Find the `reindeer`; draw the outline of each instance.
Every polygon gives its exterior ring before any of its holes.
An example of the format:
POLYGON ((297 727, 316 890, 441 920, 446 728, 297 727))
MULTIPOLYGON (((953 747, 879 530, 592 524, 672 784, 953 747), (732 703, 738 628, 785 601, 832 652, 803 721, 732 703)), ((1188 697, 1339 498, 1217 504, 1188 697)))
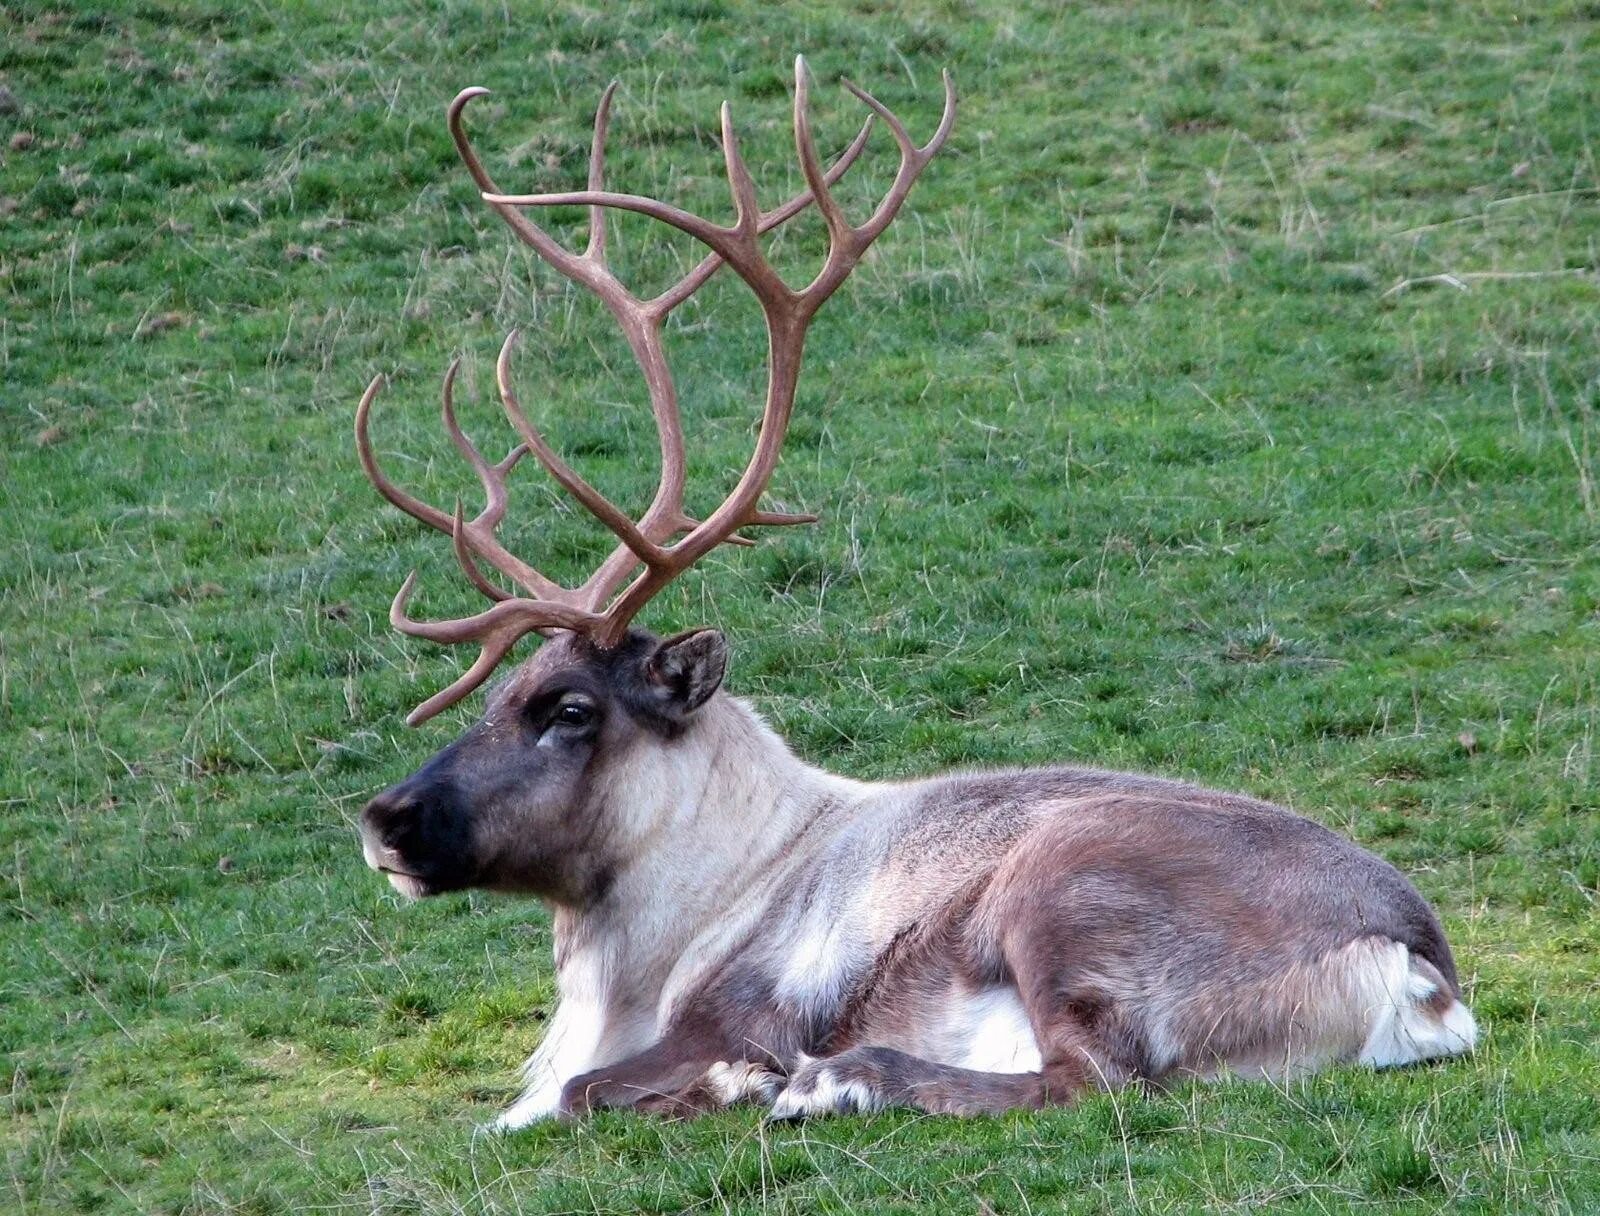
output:
POLYGON ((496 1122, 502 1130, 609 1106, 684 1113, 758 1100, 777 1118, 898 1106, 962 1115, 1065 1102, 1096 1088, 1227 1074, 1284 1077, 1342 1061, 1384 1067, 1469 1051, 1477 1033, 1436 915, 1396 868, 1309 820, 1259 800, 1160 778, 1073 767, 955 773, 907 782, 862 782, 808 766, 742 701, 723 690, 729 643, 712 628, 660 637, 630 624, 649 600, 718 545, 747 543, 741 528, 803 524, 816 517, 761 509, 791 415, 808 324, 890 223, 953 127, 956 97, 947 73, 943 118, 920 147, 883 103, 845 82, 870 112, 859 134, 825 171, 808 122, 808 69, 797 59, 792 128, 806 190, 775 210, 762 212, 725 103, 720 136, 736 218, 724 227, 659 200, 605 189, 604 156, 613 84, 596 111, 587 190, 525 195, 501 193, 465 134, 462 113, 485 89, 465 89, 448 108, 449 131, 484 200, 554 269, 597 295, 620 326, 645 378, 662 464, 654 500, 637 520, 611 503, 553 450, 518 402, 511 376, 512 332, 497 361, 498 394, 521 443, 492 465, 458 427, 451 400, 459 359, 443 378, 443 426, 484 487, 485 507, 472 519, 425 504, 390 482, 378 465, 367 428, 382 376, 368 386, 355 416, 359 459, 379 492, 401 510, 449 537, 463 574, 493 605, 461 620, 419 621, 407 613, 415 571, 395 596, 389 619, 404 635, 481 648, 467 672, 408 716, 415 726, 477 689, 528 633, 549 639, 489 693, 483 718, 410 777, 373 798, 359 817, 364 859, 409 898, 474 887, 539 897, 552 907, 560 1004, 525 1070, 526 1091, 496 1122), (731 494, 703 520, 684 510, 684 435, 663 342, 664 322, 725 263, 750 287, 765 319, 771 361, 755 450, 731 494), (582 586, 562 587, 502 546, 508 473, 529 452, 618 542, 582 586), (693 236, 710 251, 677 283, 648 300, 624 287, 606 262, 606 211, 639 212, 693 236), (865 148, 875 115, 900 149, 896 177, 869 218, 853 225, 830 190, 865 148), (759 238, 813 204, 827 227, 827 256, 815 279, 796 291, 766 261, 759 238), (526 216, 527 208, 587 206, 587 248, 572 253, 526 216), (486 564, 519 588, 510 594, 482 571, 486 564))

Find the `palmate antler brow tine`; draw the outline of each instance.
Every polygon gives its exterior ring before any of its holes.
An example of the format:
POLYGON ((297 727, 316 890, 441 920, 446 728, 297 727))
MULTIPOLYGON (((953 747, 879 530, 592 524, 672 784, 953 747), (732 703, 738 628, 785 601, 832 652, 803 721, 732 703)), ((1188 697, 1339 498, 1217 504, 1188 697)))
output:
POLYGON ((478 642, 481 653, 466 673, 415 710, 407 722, 421 722, 479 687, 526 633, 568 630, 584 633, 600 646, 615 646, 648 600, 720 543, 747 544, 739 528, 812 523, 814 515, 763 510, 758 505, 776 467, 791 415, 808 323, 891 221, 923 169, 944 143, 955 119, 955 92, 946 72, 944 113, 932 140, 918 148, 894 114, 864 91, 844 83, 871 111, 862 129, 834 164, 824 171, 809 127, 809 69, 795 60, 794 134, 806 190, 772 212, 762 212, 726 102, 720 116, 725 169, 735 213, 734 224, 723 227, 660 200, 605 189, 605 150, 615 83, 607 87, 596 111, 586 190, 513 196, 499 192, 466 136, 461 115, 485 89, 464 89, 448 107, 448 124, 459 153, 483 195, 521 239, 562 275, 594 292, 616 319, 646 380, 663 463, 654 498, 636 522, 560 458, 522 408, 510 377, 516 330, 507 337, 497 362, 497 383, 505 413, 523 442, 498 464, 490 465, 455 422, 452 397, 457 363, 446 374, 442 403, 445 428, 484 486, 486 507, 467 521, 458 503, 449 516, 392 485, 377 465, 368 434, 368 415, 383 379, 374 379, 357 409, 356 434, 363 467, 382 495, 409 515, 451 536, 454 554, 470 582, 495 605, 474 616, 438 622, 415 621, 405 610, 416 576, 409 575, 390 609, 393 626, 408 635, 446 643, 478 642), (769 354, 768 381, 755 450, 732 493, 703 521, 684 511, 684 446, 677 397, 661 340, 665 318, 727 262, 753 290, 766 320, 769 354), (553 478, 618 538, 618 545, 580 587, 564 588, 507 551, 494 534, 506 511, 506 473, 529 451, 553 478), (638 297, 618 280, 606 261, 606 210, 631 210, 666 222, 698 239, 711 251, 676 283, 649 300, 638 297), (900 151, 900 164, 891 187, 865 223, 852 227, 830 190, 865 148, 874 116, 885 121, 900 151), (817 276, 801 291, 790 288, 765 257, 759 238, 815 202, 828 232, 828 253, 817 276), (581 255, 566 249, 523 213, 525 208, 569 205, 589 208, 588 240, 581 255), (520 585, 530 598, 512 596, 483 575, 482 561, 520 585))

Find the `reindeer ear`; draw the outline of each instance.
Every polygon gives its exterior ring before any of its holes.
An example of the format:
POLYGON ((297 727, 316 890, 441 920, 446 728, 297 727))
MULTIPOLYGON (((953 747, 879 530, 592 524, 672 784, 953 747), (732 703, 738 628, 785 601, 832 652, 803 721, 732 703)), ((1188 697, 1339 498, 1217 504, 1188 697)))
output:
POLYGON ((647 662, 647 674, 652 685, 676 714, 687 715, 701 707, 720 687, 727 669, 729 650, 726 638, 719 630, 697 629, 663 640, 647 662))

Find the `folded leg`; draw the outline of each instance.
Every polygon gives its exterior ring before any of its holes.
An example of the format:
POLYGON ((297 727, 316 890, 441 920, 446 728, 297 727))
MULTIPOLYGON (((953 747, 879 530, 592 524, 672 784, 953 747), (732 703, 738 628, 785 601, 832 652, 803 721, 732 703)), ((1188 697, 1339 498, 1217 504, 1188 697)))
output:
POLYGON ((996 1114, 1013 1108, 1036 1109, 1050 1102, 1068 1102, 1089 1083, 1077 1070, 1052 1069, 1047 1072, 1013 1073, 986 1072, 934 1062, 887 1047, 862 1045, 826 1058, 806 1060, 792 1075, 770 1111, 774 1119, 796 1119, 817 1114, 875 1110, 891 1107, 909 1107, 930 1113, 961 1115, 996 1114))

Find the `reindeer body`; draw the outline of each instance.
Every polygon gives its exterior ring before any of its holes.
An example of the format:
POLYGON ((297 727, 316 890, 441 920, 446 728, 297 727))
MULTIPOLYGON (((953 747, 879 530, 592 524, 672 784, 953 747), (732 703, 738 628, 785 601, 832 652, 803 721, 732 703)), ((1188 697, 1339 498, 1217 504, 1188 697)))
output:
POLYGON ((525 195, 501 193, 466 136, 462 113, 486 89, 464 89, 447 110, 450 132, 482 197, 544 262, 599 297, 620 326, 645 380, 662 456, 657 492, 637 519, 614 505, 557 454, 519 403, 512 382, 513 330, 497 362, 498 393, 521 444, 493 465, 461 431, 453 411, 454 363, 443 380, 443 424, 484 487, 484 508, 471 520, 420 501, 384 476, 367 427, 383 378, 372 380, 355 415, 358 452, 367 475, 390 503, 449 537, 464 574, 493 606, 467 618, 427 622, 407 615, 412 575, 392 603, 390 621, 409 636, 481 647, 469 669, 411 713, 415 725, 478 688, 529 632, 551 639, 492 694, 483 719, 411 777, 371 801, 360 818, 365 859, 412 897, 476 886, 535 895, 554 905, 561 1004, 528 1068, 528 1091, 499 1122, 503 1128, 604 1105, 687 1111, 757 1097, 781 1117, 897 1104, 964 1114, 1068 1100, 1090 1086, 1226 1072, 1284 1075, 1338 1060, 1394 1065, 1469 1050, 1477 1034, 1436 917, 1394 868, 1305 819, 1250 798, 1153 778, 1073 768, 965 774, 887 785, 850 781, 802 764, 746 705, 720 691, 728 653, 722 635, 705 629, 662 640, 629 625, 649 599, 720 544, 748 543, 741 529, 807 523, 814 516, 761 509, 795 403, 807 326, 887 227, 953 128, 956 95, 948 74, 939 128, 921 147, 881 102, 845 82, 895 140, 900 166, 870 216, 853 225, 830 190, 866 147, 873 119, 827 170, 810 133, 807 68, 796 61, 793 125, 805 191, 770 212, 761 209, 725 104, 720 131, 735 221, 725 227, 652 198, 606 190, 604 160, 613 84, 597 109, 587 190, 525 195), (769 375, 754 452, 730 494, 701 520, 685 510, 685 441, 663 339, 667 317, 725 264, 751 289, 766 322, 769 375), (509 551, 496 534, 508 507, 508 474, 530 453, 618 542, 582 584, 564 587, 509 551), (606 261, 607 209, 642 213, 692 236, 709 251, 680 281, 646 300, 621 283, 606 261), (804 288, 791 288, 767 260, 761 236, 814 204, 828 236, 822 267, 804 288), (564 205, 590 209, 584 252, 564 248, 526 214, 564 205), (485 562, 519 589, 511 594, 483 573, 485 562))
MULTIPOLYGON (((1393 867, 1310 821, 1264 802, 1158 778, 1067 767, 947 775, 913 782, 863 783, 804 765, 744 702, 718 691, 681 724, 628 729, 591 767, 582 798, 565 816, 594 829, 553 871, 543 859, 536 874, 481 851, 474 884, 556 895, 556 961, 562 1000, 526 1069, 527 1092, 498 1122, 505 1129, 606 1104, 685 1112, 743 1100, 770 1101, 779 1116, 903 1104, 963 1114, 1067 1100, 1087 1087, 1222 1072, 1283 1077, 1341 1060, 1391 1065, 1468 1050, 1476 1036, 1441 929, 1425 902, 1393 867)), ((505 744, 526 704, 589 661, 576 641, 548 645, 496 695, 477 737, 505 744)), ((440 797, 404 787, 390 800, 409 806, 440 797)), ((516 829, 515 819, 483 833, 496 840, 516 829)))

